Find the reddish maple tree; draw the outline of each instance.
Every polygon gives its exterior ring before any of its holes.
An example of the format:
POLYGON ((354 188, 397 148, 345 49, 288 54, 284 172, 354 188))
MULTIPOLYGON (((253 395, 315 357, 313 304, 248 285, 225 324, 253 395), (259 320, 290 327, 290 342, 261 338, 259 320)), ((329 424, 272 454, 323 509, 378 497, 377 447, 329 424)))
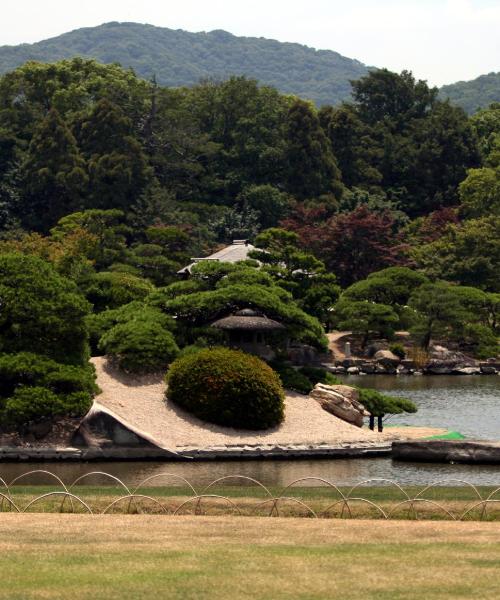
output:
POLYGON ((298 234, 303 245, 314 252, 317 257, 326 263, 328 270, 335 273, 341 285, 347 286, 358 280, 364 279, 371 273, 392 266, 406 264, 405 248, 394 233, 394 220, 389 212, 375 213, 365 206, 361 205, 351 212, 338 214, 325 220, 326 210, 319 207, 313 208, 297 207, 294 212, 282 225, 298 234))

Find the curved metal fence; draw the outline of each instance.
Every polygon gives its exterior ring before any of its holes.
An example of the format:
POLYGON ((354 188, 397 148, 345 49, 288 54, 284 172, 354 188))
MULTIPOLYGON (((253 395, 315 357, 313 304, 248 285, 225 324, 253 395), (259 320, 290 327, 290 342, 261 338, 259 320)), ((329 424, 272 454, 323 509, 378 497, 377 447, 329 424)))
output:
POLYGON ((93 471, 80 476, 69 485, 51 471, 39 469, 24 473, 8 482, 0 476, 0 512, 62 512, 98 514, 154 514, 173 515, 192 514, 196 515, 211 514, 223 515, 328 518, 429 519, 466 520, 500 520, 500 486, 478 487, 466 481, 451 479, 437 481, 422 488, 404 487, 395 481, 377 478, 364 480, 349 488, 342 487, 329 480, 318 477, 305 477, 292 481, 282 489, 276 490, 250 477, 239 475, 220 477, 201 488, 196 489, 187 479, 177 474, 163 473, 147 477, 136 486, 130 486, 114 475, 100 471, 93 471), (34 477, 45 481, 43 493, 32 496, 37 486, 27 486, 34 477), (150 487, 161 478, 175 483, 169 487, 150 487), (107 486, 88 487, 90 479, 108 482, 107 486))

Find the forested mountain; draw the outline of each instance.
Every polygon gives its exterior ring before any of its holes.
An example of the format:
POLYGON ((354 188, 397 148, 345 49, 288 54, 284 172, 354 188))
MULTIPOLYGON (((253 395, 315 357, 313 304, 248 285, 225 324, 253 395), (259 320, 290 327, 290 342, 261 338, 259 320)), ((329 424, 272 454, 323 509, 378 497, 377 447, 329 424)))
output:
POLYGON ((451 102, 462 107, 470 114, 495 102, 500 102, 500 72, 480 76, 472 81, 463 81, 441 87, 440 93, 443 98, 449 98, 451 102))
POLYGON ((329 50, 318 50, 294 43, 285 43, 263 38, 237 37, 222 30, 196 33, 133 23, 121 23, 113 22, 96 27, 79 29, 39 43, 0 47, 0 74, 8 72, 29 60, 48 62, 78 56, 94 58, 104 63, 120 63, 124 68, 132 67, 141 78, 150 79, 155 75, 160 85, 173 86, 193 85, 205 78, 217 78, 224 79, 232 75, 243 75, 258 79, 261 83, 274 86, 283 93, 291 93, 314 101, 319 105, 336 104, 350 96, 350 80, 357 79, 367 73, 367 66, 329 50))

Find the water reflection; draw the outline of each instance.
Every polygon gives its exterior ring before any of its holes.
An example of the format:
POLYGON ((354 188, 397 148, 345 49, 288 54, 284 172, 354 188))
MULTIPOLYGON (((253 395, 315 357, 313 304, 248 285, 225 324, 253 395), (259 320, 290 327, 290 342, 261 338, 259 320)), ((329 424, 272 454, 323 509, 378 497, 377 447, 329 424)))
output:
MULTIPOLYGON (((0 464, 0 476, 8 482, 20 474, 35 469, 46 469, 56 474, 68 485, 80 476, 91 471, 105 471, 120 478, 130 487, 134 487, 149 476, 164 474, 147 485, 151 486, 174 485, 183 485, 179 480, 168 476, 168 474, 185 477, 196 489, 202 488, 217 478, 232 475, 242 475, 256 479, 265 485, 283 487, 297 479, 305 477, 319 477, 327 479, 338 485, 349 486, 370 478, 381 478, 392 479, 403 485, 424 485, 444 479, 461 479, 476 485, 500 485, 500 467, 481 465, 455 465, 404 463, 381 458, 374 459, 341 459, 276 461, 272 460, 256 461, 199 462, 195 463, 181 462, 130 462, 86 463, 0 464)), ((53 483, 48 477, 40 475, 24 481, 23 485, 53 483)), ((86 485, 110 485, 109 480, 98 477, 85 479, 82 483, 86 485)), ((227 484, 246 485, 240 479, 227 484)), ((312 481, 306 485, 315 485, 312 481)))

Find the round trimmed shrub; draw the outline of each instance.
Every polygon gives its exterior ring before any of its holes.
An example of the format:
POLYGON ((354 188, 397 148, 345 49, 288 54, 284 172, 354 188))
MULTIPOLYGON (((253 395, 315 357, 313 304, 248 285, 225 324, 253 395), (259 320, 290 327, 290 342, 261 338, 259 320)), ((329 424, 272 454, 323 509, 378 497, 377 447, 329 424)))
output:
POLYGON ((119 368, 125 371, 135 373, 151 373, 165 369, 168 365, 177 355, 179 351, 173 335, 159 324, 152 320, 145 320, 137 319, 125 323, 121 323, 113 327, 103 335, 99 343, 100 349, 117 361, 119 368))
POLYGON ((284 419, 284 392, 278 375, 265 363, 257 357, 225 348, 203 349, 193 354, 189 354, 175 361, 171 366, 167 375, 167 398, 201 419, 225 426, 255 430, 270 428, 278 424, 284 419))

